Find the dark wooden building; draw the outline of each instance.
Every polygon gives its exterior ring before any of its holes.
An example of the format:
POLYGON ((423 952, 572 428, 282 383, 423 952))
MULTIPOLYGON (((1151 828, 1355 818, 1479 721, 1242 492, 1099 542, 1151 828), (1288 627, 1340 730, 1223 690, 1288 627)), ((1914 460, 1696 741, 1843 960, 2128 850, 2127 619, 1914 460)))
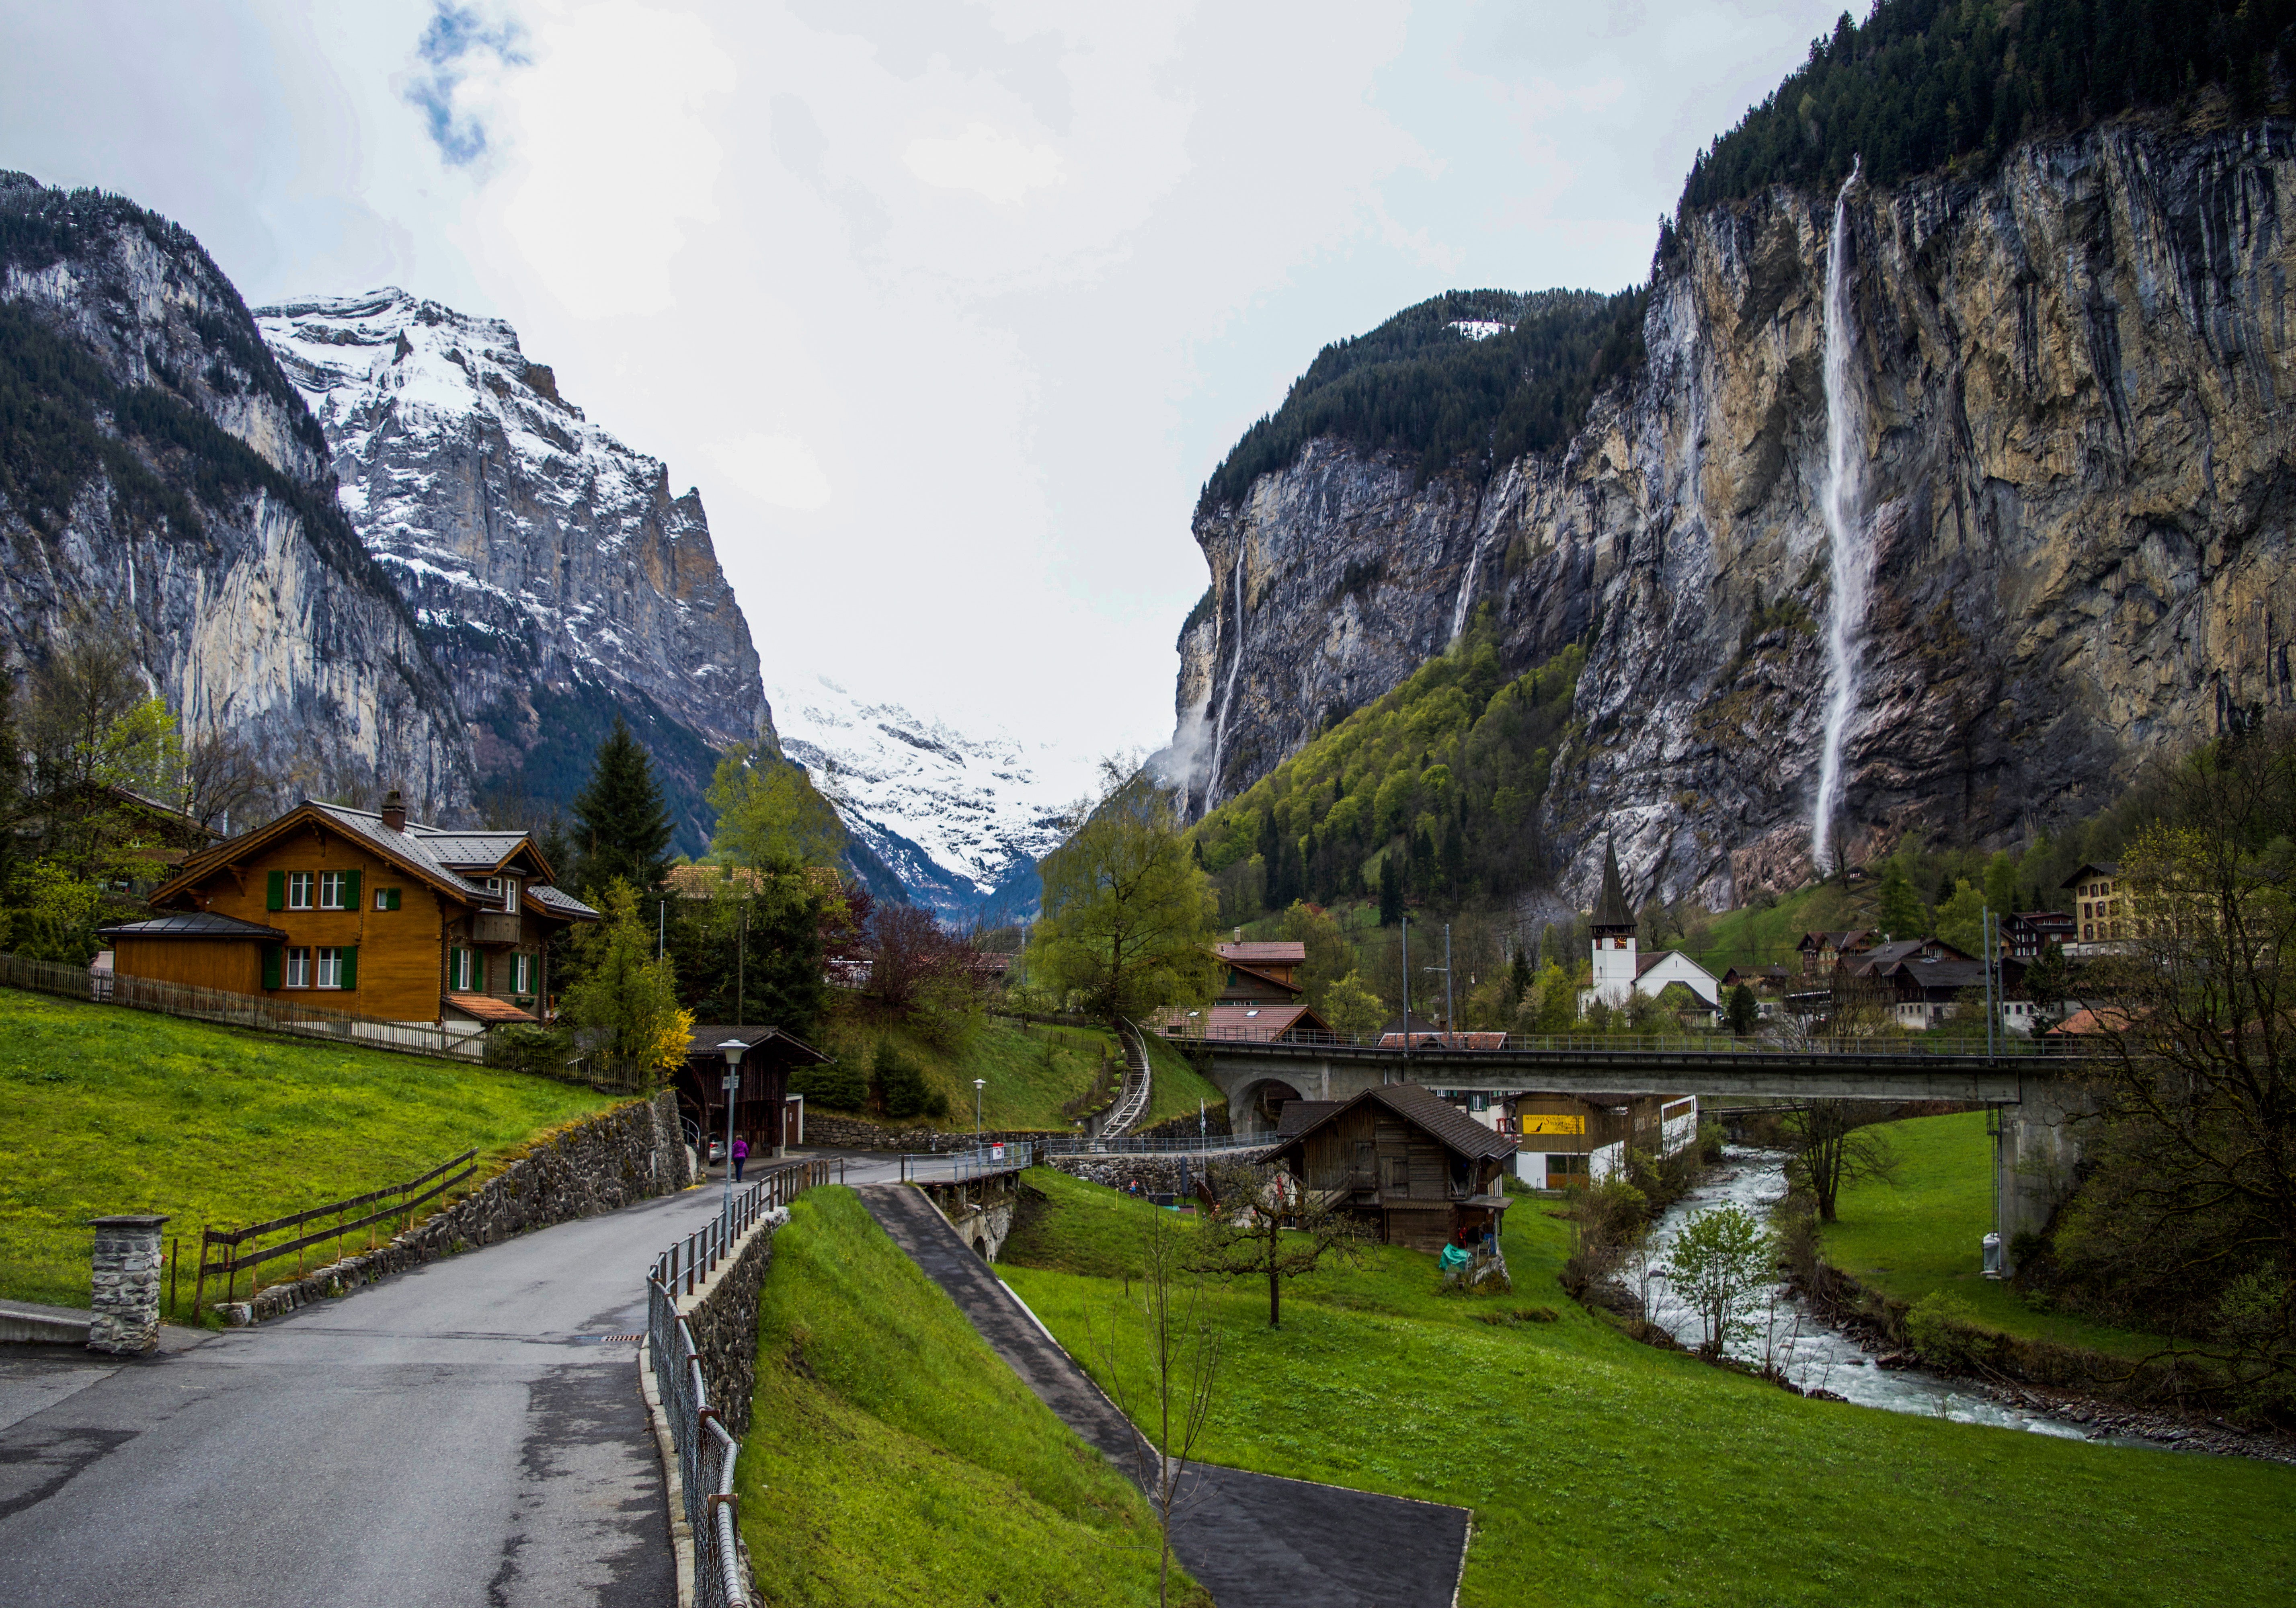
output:
POLYGON ((795 1119, 790 1102, 790 1077, 798 1066, 826 1063, 832 1058, 778 1027, 698 1023, 692 1030, 686 1058, 675 1071, 672 1080, 682 1116, 694 1126, 705 1142, 711 1137, 723 1141, 727 1132, 725 1043, 734 1039, 746 1046, 740 1064, 740 1086, 734 1093, 733 1133, 747 1141, 753 1160, 780 1155, 796 1139, 795 1119))
POLYGON ((1495 1133, 1420 1085, 1398 1084, 1378 1087, 1317 1114, 1269 1153, 1268 1160, 1300 1178, 1304 1188, 1371 1224, 1382 1241, 1431 1252, 1496 1235, 1508 1202, 1501 1182, 1518 1144, 1514 1137, 1495 1133))

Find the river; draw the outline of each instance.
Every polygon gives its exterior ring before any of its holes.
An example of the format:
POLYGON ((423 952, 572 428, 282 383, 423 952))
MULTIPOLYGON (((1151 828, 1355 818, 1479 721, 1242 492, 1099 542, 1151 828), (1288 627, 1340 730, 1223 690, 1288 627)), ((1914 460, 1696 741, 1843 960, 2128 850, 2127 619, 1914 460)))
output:
MULTIPOLYGON (((1857 1405, 2073 1439, 2095 1439, 2121 1446, 2150 1443, 2120 1437, 2092 1436, 2077 1423, 2005 1406, 1956 1379, 1915 1368, 1883 1369, 1856 1341, 1826 1325, 1813 1309, 1790 1295, 1780 1284, 1758 1297, 1753 1334, 1727 1347, 1730 1355, 1760 1366, 1767 1350, 1786 1379, 1804 1391, 1828 1390, 1857 1405)), ((1762 1221, 1785 1194, 1784 1153, 1729 1147, 1721 1168, 1661 1217, 1647 1239, 1646 1254, 1632 1262, 1620 1280, 1640 1293, 1647 1284, 1649 1317, 1693 1350, 1704 1338, 1701 1319, 1670 1292, 1662 1276, 1644 1276, 1644 1269, 1662 1267, 1680 1230, 1696 1213, 1722 1204, 1738 1203, 1762 1221)))

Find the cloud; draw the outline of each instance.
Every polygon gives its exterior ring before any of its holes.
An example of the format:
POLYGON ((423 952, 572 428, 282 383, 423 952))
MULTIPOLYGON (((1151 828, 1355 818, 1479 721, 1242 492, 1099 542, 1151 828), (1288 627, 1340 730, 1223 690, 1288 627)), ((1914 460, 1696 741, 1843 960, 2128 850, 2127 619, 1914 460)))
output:
POLYGON ((493 111, 501 80, 511 70, 528 65, 522 28, 512 19, 489 23, 476 8, 439 1, 416 46, 416 57, 427 68, 403 91, 405 99, 422 112, 428 133, 448 167, 467 167, 486 153, 489 145, 488 114, 493 111))
POLYGON ((817 510, 830 502, 833 491, 815 454, 801 439, 790 436, 752 432, 739 439, 704 445, 703 453, 724 476, 758 500, 770 505, 801 512, 817 510))
POLYGON ((1029 144, 983 123, 972 122, 961 135, 946 138, 922 138, 912 142, 904 151, 904 160, 911 171, 925 182, 945 189, 969 191, 1002 204, 1018 204, 1032 191, 1054 185, 1062 180, 1063 164, 1060 152, 1050 145, 1029 144))

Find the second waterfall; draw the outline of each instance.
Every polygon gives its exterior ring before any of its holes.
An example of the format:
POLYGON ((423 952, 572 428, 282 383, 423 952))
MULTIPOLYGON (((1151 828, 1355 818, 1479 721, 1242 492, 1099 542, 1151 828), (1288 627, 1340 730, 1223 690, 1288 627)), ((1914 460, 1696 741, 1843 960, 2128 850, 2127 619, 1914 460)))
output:
POLYGON ((1833 870, 1838 851, 1833 832, 1843 793, 1843 750, 1847 731, 1857 707, 1863 636, 1872 586, 1874 556, 1863 512, 1864 431, 1853 363, 1857 329, 1849 284, 1849 200, 1860 175, 1857 163, 1838 194, 1828 247, 1824 311, 1823 382, 1827 420, 1827 464, 1820 505, 1829 540, 1831 596, 1825 640, 1828 682, 1819 781, 1812 820, 1812 857, 1820 874, 1833 870))

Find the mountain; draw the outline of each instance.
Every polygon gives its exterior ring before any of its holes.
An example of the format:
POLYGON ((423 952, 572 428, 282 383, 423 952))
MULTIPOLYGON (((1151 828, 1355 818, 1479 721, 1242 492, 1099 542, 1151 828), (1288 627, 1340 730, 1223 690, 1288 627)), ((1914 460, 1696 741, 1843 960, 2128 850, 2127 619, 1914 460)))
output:
POLYGON ((332 460, 319 426, 266 349, 239 294, 189 233, 116 195, 52 189, 20 173, 0 173, 0 636, 12 662, 38 657, 45 633, 79 613, 111 617, 136 640, 144 662, 193 735, 234 733, 252 744, 281 787, 340 793, 399 784, 427 816, 451 818, 470 797, 472 764, 450 684, 429 656, 422 629, 337 507, 332 460))
POLYGON ((469 731, 480 786, 550 804, 569 801, 586 779, 591 753, 619 712, 651 751, 678 826, 677 848, 697 855, 706 849, 712 816, 702 797, 721 750, 737 742, 775 742, 748 624, 718 562, 698 490, 673 496, 663 462, 627 447, 560 395, 552 370, 526 357, 512 327, 387 288, 356 296, 305 299, 257 310, 266 347, 323 428, 343 509, 366 548, 402 595, 469 731))
POLYGON ((834 800, 856 841, 855 864, 882 898, 896 884, 904 897, 953 921, 999 923, 1032 915, 1037 901, 1035 861, 1064 838, 1063 820, 1091 779, 1063 762, 1049 744, 1027 744, 1005 733, 970 736, 905 707, 857 695, 824 676, 775 686, 772 694, 783 754, 808 767, 817 785, 834 800))
MULTIPOLYGON (((1898 94, 1905 12, 1958 27, 1978 12, 1898 4, 1876 10, 1890 27, 1821 42, 1827 101, 1775 98, 1749 119, 1753 146, 1718 142, 1661 242, 1628 351, 1603 337, 1575 394, 1546 381, 1531 349, 1490 390, 1481 370, 1554 308, 1481 341, 1453 323, 1508 321, 1484 303, 1422 311, 1349 378, 1369 400, 1326 409, 1326 424, 1211 481, 1193 522, 1212 584, 1182 634, 1178 744, 1197 813, 1237 797, 1290 758, 1475 631, 1482 610, 1502 677, 1585 652, 1538 816, 1546 861, 1521 873, 1588 897, 1610 834, 1641 897, 1695 895, 1718 906, 1800 882, 1820 862, 1864 859, 1917 829, 1998 846, 2089 811, 2147 759, 2291 702, 2290 395, 2296 354, 2282 301, 2295 257, 2284 220, 2296 199, 2296 135, 2276 62, 2259 111, 2200 76, 2173 104, 2125 95, 2123 116, 2087 123, 2037 96, 2005 122, 1997 106, 2046 53, 2018 53, 2016 27, 2057 27, 2056 10, 2025 6, 1977 44, 2001 69, 1980 136, 1928 168, 1901 154, 1888 183, 1826 156, 1831 128, 1854 124, 1857 94, 1898 94), (1550 444, 1498 449, 1514 383, 1577 408, 1550 444), (1818 153, 1803 171, 1787 134, 1803 115, 1818 153)), ((1431 755, 1415 751, 1388 819, 1443 821, 1431 755)))

